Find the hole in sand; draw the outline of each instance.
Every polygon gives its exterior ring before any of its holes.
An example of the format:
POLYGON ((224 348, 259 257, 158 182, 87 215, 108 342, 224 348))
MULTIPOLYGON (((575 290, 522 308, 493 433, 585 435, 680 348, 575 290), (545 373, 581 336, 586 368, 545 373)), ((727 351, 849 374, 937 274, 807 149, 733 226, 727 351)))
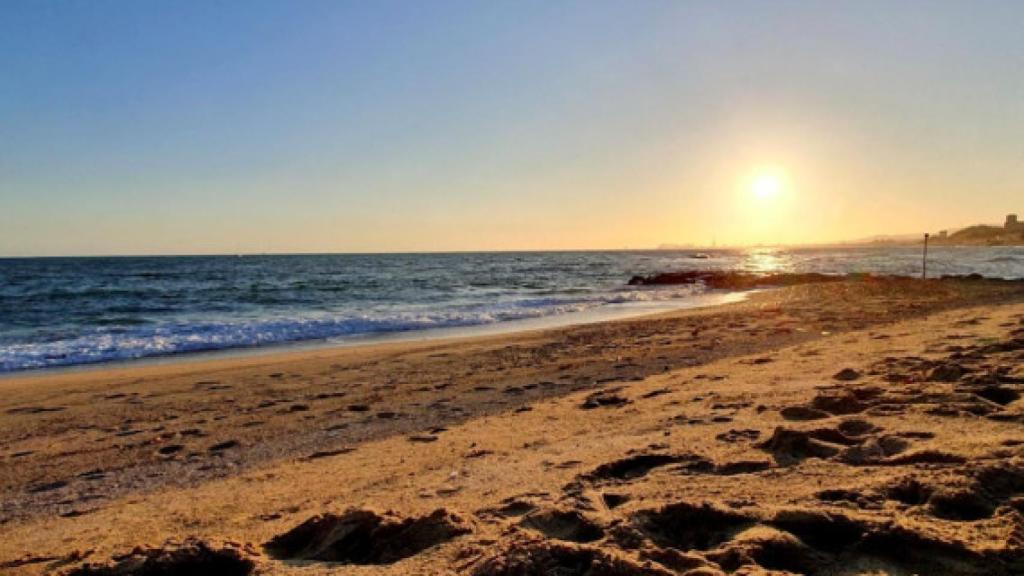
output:
POLYGON ((665 454, 639 454, 604 464, 595 469, 587 477, 591 479, 635 479, 645 475, 655 468, 684 461, 686 458, 678 456, 665 454))
POLYGON ((866 535, 859 548, 866 552, 890 558, 900 564, 915 565, 915 573, 926 574, 1008 574, 1013 572, 999 570, 997 562, 984 566, 977 565, 983 562, 989 563, 993 559, 985 560, 956 540, 943 540, 930 537, 906 527, 898 525, 889 525, 872 531, 866 535), (963 563, 971 564, 973 569, 968 571, 963 563))
POLYGON ((683 550, 707 550, 731 538, 737 531, 752 524, 752 519, 742 514, 717 507, 707 503, 696 505, 685 502, 678 502, 656 510, 639 512, 634 517, 634 525, 657 544, 683 550))
POLYGON ((1020 398, 1020 394, 1014 390, 1007 388, 996 386, 989 386, 974 392, 976 395, 995 403, 1004 406, 1013 402, 1020 398))
POLYGON ((921 505, 927 502, 933 492, 932 488, 922 483, 916 479, 907 477, 900 480, 885 490, 885 493, 888 498, 908 505, 921 505))
POLYGON ((804 542, 819 549, 831 551, 839 550, 849 546, 859 541, 866 530, 865 524, 840 514, 806 509, 793 509, 779 511, 769 523, 773 526, 794 534, 804 542))
POLYGON ((962 488, 941 490, 932 494, 928 501, 930 511, 934 516, 948 520, 973 521, 991 517, 996 507, 975 489, 962 488))
POLYGON ((785 420, 794 421, 808 421, 829 418, 830 414, 821 410, 804 406, 789 406, 780 410, 780 414, 785 420))
POLYGON ((869 421, 856 418, 853 418, 841 421, 836 428, 842 433, 848 436, 860 436, 878 431, 878 427, 869 421))
POLYGON ((626 495, 611 493, 604 493, 602 496, 602 500, 608 509, 614 509, 624 504, 630 500, 630 496, 626 495))
POLYGON ((583 543, 599 540, 604 536, 603 530, 595 523, 589 520, 576 510, 544 510, 527 515, 520 523, 521 526, 538 531, 550 538, 567 541, 583 543))
POLYGON ((327 514, 314 517, 285 533, 275 537, 265 544, 265 548, 274 558, 329 561, 348 564, 369 565, 390 564, 414 555, 470 531, 463 519, 443 509, 439 509, 426 516, 403 519, 390 514, 382 515, 372 511, 353 509, 341 515, 327 514))
POLYGON ((1004 498, 1024 492, 1024 468, 1007 464, 986 466, 972 473, 978 483, 986 492, 999 498, 1004 498))

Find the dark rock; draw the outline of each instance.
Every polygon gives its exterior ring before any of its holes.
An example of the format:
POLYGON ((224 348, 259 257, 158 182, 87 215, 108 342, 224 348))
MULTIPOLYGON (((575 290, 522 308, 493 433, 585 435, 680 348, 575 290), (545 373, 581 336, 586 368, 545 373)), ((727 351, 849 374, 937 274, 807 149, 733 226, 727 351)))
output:
POLYGON ((655 285, 702 284, 709 288, 716 289, 747 289, 766 286, 786 286, 811 283, 830 282, 844 280, 845 276, 835 276, 816 273, 801 273, 757 274, 745 272, 725 271, 684 271, 678 272, 661 273, 649 276, 634 276, 629 280, 628 285, 655 285))

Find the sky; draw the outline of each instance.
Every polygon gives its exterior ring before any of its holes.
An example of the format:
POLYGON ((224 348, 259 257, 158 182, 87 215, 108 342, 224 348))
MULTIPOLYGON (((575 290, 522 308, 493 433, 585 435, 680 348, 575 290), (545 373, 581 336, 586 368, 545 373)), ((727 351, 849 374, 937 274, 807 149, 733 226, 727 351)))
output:
POLYGON ((1006 213, 1024 209, 1024 2, 929 2, 560 1, 416 2, 8 0, 0 11, 0 256, 652 248, 663 243, 708 245, 830 242, 881 234, 916 233, 983 222, 1000 223, 1006 213))

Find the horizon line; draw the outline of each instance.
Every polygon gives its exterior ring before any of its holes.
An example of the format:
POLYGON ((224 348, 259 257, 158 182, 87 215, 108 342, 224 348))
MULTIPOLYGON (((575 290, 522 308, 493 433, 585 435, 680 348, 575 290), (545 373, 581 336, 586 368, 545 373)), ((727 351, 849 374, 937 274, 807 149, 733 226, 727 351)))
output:
POLYGON ((899 240, 862 240, 855 240, 801 243, 771 243, 723 245, 714 246, 702 245, 673 245, 667 242, 664 246, 608 248, 510 249, 475 250, 471 249, 435 250, 354 251, 350 252, 343 251, 247 252, 173 253, 119 253, 40 255, 0 255, 0 260, 80 258, 164 258, 187 257, 249 257, 272 256, 339 256, 412 255, 545 253, 632 252, 717 251, 765 248, 811 248, 837 246, 870 246, 883 243, 898 244, 899 240))

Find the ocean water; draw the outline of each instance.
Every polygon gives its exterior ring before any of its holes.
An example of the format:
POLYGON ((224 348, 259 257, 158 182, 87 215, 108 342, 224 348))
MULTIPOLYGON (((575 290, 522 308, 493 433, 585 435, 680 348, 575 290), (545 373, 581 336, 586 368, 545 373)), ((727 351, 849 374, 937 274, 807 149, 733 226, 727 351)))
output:
MULTIPOLYGON (((632 275, 691 269, 724 269, 758 271, 870 272, 892 274, 920 274, 920 249, 907 248, 767 249, 704 251, 698 259, 695 251, 647 251, 341 255, 306 255, 0 259, 0 372, 4 372, 316 340, 339 342, 374 335, 439 328, 474 326, 533 318, 560 317, 571 323, 574 313, 633 303, 688 304, 703 291, 700 286, 630 287, 625 284, 632 275)), ((973 273, 1010 278, 1024 277, 1024 248, 936 248, 929 252, 929 274, 973 273)))

